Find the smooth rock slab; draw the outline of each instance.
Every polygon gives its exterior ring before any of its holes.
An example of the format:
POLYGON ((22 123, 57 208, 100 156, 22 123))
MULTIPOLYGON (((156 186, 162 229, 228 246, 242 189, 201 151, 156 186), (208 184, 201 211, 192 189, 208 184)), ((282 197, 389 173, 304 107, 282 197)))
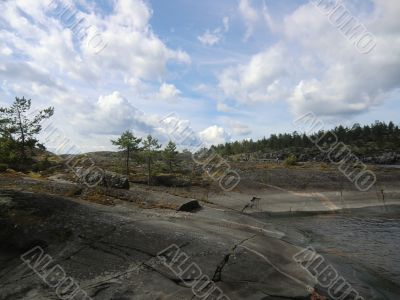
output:
POLYGON ((48 255, 94 299, 98 300, 121 299, 127 300, 134 299, 194 299, 194 295, 182 276, 177 270, 196 264, 203 275, 214 281, 215 287, 219 287, 231 300, 242 299, 275 299, 271 296, 281 299, 309 299, 309 292, 304 285, 300 284, 291 278, 295 277, 308 284, 314 283, 305 271, 292 260, 292 255, 297 252, 298 248, 277 238, 266 235, 252 227, 246 226, 228 225, 229 214, 223 224, 217 219, 208 219, 204 215, 165 212, 103 206, 49 195, 7 191, 3 196, 11 199, 9 205, 1 207, 0 214, 0 299, 57 299, 54 290, 46 285, 35 273, 22 263, 20 256, 36 244, 40 244, 48 255), (161 251, 175 244, 187 258, 175 271, 163 263, 157 256, 161 251))

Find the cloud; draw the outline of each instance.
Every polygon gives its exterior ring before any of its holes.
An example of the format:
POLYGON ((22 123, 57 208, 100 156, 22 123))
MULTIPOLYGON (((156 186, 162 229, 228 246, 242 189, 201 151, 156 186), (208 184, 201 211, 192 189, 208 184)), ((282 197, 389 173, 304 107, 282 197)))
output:
POLYGON ((203 44, 205 45, 212 46, 218 43, 221 39, 221 37, 219 31, 210 32, 209 30, 205 30, 207 31, 200 36, 198 36, 198 40, 203 44))
POLYGON ((50 5, 50 0, 37 1, 17 0, 0 2, 0 27, 0 80, 2 87, 0 94, 12 100, 14 96, 25 96, 32 99, 35 106, 56 106, 56 115, 52 121, 67 132, 71 137, 97 149, 101 146, 99 141, 106 142, 105 146, 109 146, 109 137, 118 134, 127 129, 132 128, 144 134, 154 133, 156 115, 141 113, 130 99, 138 101, 159 96, 166 97, 176 97, 182 93, 172 85, 166 84, 159 89, 154 87, 169 76, 169 68, 187 66, 192 62, 190 56, 183 50, 170 48, 156 35, 149 24, 153 13, 147 2, 140 0, 113 0, 111 10, 104 11, 96 2, 90 3, 90 9, 83 9, 88 3, 82 0, 78 3, 71 1, 57 1, 50 5), (107 46, 98 54, 93 51, 94 37, 101 39, 107 46), (60 3, 69 3, 67 11, 63 14, 67 6, 60 3))
POLYGON ((264 0, 263 5, 262 14, 265 21, 271 33, 277 33, 279 28, 278 28, 279 26, 275 21, 272 16, 264 0))
POLYGON ((66 89, 51 78, 51 74, 47 71, 36 68, 30 64, 25 62, 6 62, 0 66, 0 75, 1 75, 8 80, 19 81, 24 81, 32 83, 35 83, 40 86, 43 86, 64 90, 66 89))
POLYGON ((114 14, 110 16, 109 20, 111 24, 119 26, 123 26, 128 28, 135 29, 142 31, 145 30, 149 30, 148 25, 152 12, 149 8, 143 1, 139 0, 118 0, 114 8, 114 14))
POLYGON ((127 73, 132 78, 149 80, 162 78, 166 72, 166 64, 171 61, 178 63, 189 64, 191 60, 188 54, 181 50, 173 50, 169 48, 154 34, 149 25, 152 11, 142 0, 119 0, 114 2, 113 10, 107 15, 92 13, 86 13, 71 3, 68 12, 74 22, 65 19, 64 15, 59 7, 45 6, 43 1, 41 8, 45 14, 39 12, 38 5, 34 5, 32 11, 26 1, 19 0, 15 2, 11 1, 3 2, 0 6, 3 13, 1 19, 10 28, 0 32, 0 40, 6 41, 7 47, 19 55, 23 55, 35 66, 45 68, 54 75, 65 77, 74 80, 88 80, 95 83, 105 77, 124 77, 127 73), (100 55, 93 54, 93 46, 101 40, 106 44, 100 55), (32 17, 27 19, 26 15, 32 17))
POLYGON ((262 126, 267 115, 273 121, 272 113, 282 114, 281 129, 289 117, 284 115, 289 109, 295 116, 311 110, 320 116, 347 118, 373 110, 400 89, 400 24, 397 19, 400 14, 400 2, 396 0, 371 0, 366 4, 358 5, 360 1, 345 1, 351 10, 374 35, 378 46, 368 55, 362 55, 318 9, 308 3, 296 7, 266 6, 265 1, 239 0, 236 14, 224 15, 214 27, 196 29, 196 44, 170 37, 171 31, 165 29, 161 38, 155 31, 156 25, 152 26, 153 11, 148 0, 113 0, 104 6, 93 0, 65 1, 71 4, 72 19, 61 16, 57 8, 48 5, 50 0, 35 1, 16 0, 12 1, 0 1, 0 98, 9 104, 15 96, 31 97, 35 106, 56 106, 56 115, 52 120, 89 147, 108 146, 110 137, 130 128, 142 133, 158 133, 157 125, 159 114, 176 109, 187 119, 194 120, 194 128, 207 128, 201 132, 214 144, 230 138, 226 130, 213 122, 225 116, 235 114, 237 123, 222 123, 236 136, 250 134, 262 136, 265 132, 262 126), (236 31, 229 35, 229 49, 222 49, 226 33, 238 29, 235 23, 239 15, 244 26, 246 40, 254 36, 254 43, 248 43, 244 50, 241 38, 236 31), (107 45, 99 54, 93 50, 95 36, 107 45), (173 85, 172 81, 180 86, 192 86, 193 98, 173 85), (185 106, 171 105, 170 99, 185 98, 185 106), (191 66, 192 58, 178 43, 187 47, 196 60, 195 66, 191 66), (80 19, 85 26, 77 29, 72 25, 80 19), (248 127, 243 124, 250 120, 261 125, 248 127), (214 48, 205 50, 200 43, 214 48))
POLYGON ((279 26, 274 19, 271 14, 267 6, 265 1, 257 1, 258 6, 250 0, 240 0, 238 7, 238 12, 243 20, 246 27, 246 33, 245 31, 244 41, 247 41, 250 37, 254 35, 256 28, 258 27, 263 29, 263 34, 265 34, 265 29, 269 29, 271 33, 277 33, 279 30, 279 26))
POLYGON ((238 7, 239 14, 240 14, 244 21, 246 26, 246 31, 244 39, 247 40, 253 33, 255 24, 259 21, 259 15, 256 9, 251 5, 251 1, 249 0, 240 0, 238 7))
POLYGON ((120 72, 128 73, 132 77, 147 80, 158 79, 164 77, 167 62, 172 61, 185 64, 190 64, 191 60, 188 54, 180 50, 171 50, 150 30, 147 17, 140 21, 126 21, 133 17, 128 13, 133 10, 137 4, 139 12, 147 9, 146 17, 151 14, 148 8, 140 1, 134 1, 135 5, 127 12, 117 6, 111 18, 99 19, 102 37, 107 43, 107 47, 97 56, 91 56, 93 63, 101 69, 116 72, 116 76, 120 72))
POLYGON ((374 33, 374 38, 377 44, 374 50, 368 54, 362 54, 357 51, 356 47, 329 22, 328 16, 323 15, 311 5, 303 5, 285 19, 285 31, 287 37, 301 45, 304 52, 308 54, 308 63, 319 66, 317 71, 311 72, 298 81, 294 88, 289 101, 290 108, 295 115, 303 114, 311 110, 322 116, 339 116, 359 114, 367 111, 373 107, 379 105, 394 91, 400 88, 398 78, 400 78, 400 33, 396 15, 400 14, 400 3, 396 1, 388 1, 374 0, 374 11, 368 16, 363 18, 364 25, 374 33))
POLYGON ((236 121, 232 121, 234 122, 230 122, 230 125, 234 134, 241 136, 246 136, 250 134, 251 134, 252 130, 246 125, 236 121))
POLYGON ((149 122, 150 116, 147 116, 132 104, 119 92, 116 91, 108 95, 101 95, 94 104, 88 104, 84 107, 82 107, 82 111, 76 114, 70 121, 76 128, 80 128, 80 134, 117 135, 126 130, 131 129, 139 134, 152 133, 154 129, 152 124, 149 122))
POLYGON ((229 31, 230 24, 230 20, 229 17, 224 17, 223 19, 223 23, 224 31, 227 32, 229 31))
POLYGON ((210 145, 215 145, 222 144, 230 140, 230 135, 225 132, 224 128, 221 127, 216 125, 214 125, 205 129, 198 134, 200 138, 205 144, 210 145))
POLYGON ((159 93, 159 97, 164 100, 174 100, 176 99, 182 94, 180 90, 178 89, 172 84, 163 83, 160 87, 159 93))
POLYGON ((218 101, 217 104, 217 111, 227 113, 234 112, 235 110, 225 103, 218 101))
MULTIPOLYGON (((396 16, 400 13, 400 1, 373 0, 372 11, 357 10, 360 15, 355 15, 373 34, 377 45, 371 53, 364 55, 329 21, 329 16, 322 13, 313 5, 309 3, 300 6, 284 18, 281 25, 276 22, 265 5, 262 13, 272 32, 281 34, 280 41, 264 50, 253 55, 246 62, 226 68, 218 74, 218 86, 226 98, 242 104, 269 102, 284 99, 288 104, 290 111, 295 115, 303 114, 311 110, 320 116, 334 116, 341 117, 363 113, 381 104, 393 93, 400 88, 400 26, 396 16)), ((242 0, 238 6, 247 25, 247 33, 251 33, 259 17, 256 17, 257 11, 251 6, 251 2, 242 0)))
POLYGON ((12 49, 3 46, 3 47, 0 48, 0 54, 3 56, 10 56, 12 53, 13 55, 13 53, 12 49))
POLYGON ((217 28, 211 31, 208 28, 202 35, 198 36, 198 40, 203 44, 208 46, 212 46, 218 44, 221 40, 223 37, 223 33, 225 33, 229 31, 229 21, 230 23, 229 17, 224 17, 222 20, 223 25, 222 29, 221 27, 217 27, 217 28))
POLYGON ((276 100, 283 95, 284 89, 281 83, 280 79, 287 75, 288 69, 288 60, 286 54, 286 49, 279 44, 251 57, 247 63, 225 69, 220 74, 218 79, 220 88, 224 93, 227 98, 230 98, 242 103, 268 102, 276 100))

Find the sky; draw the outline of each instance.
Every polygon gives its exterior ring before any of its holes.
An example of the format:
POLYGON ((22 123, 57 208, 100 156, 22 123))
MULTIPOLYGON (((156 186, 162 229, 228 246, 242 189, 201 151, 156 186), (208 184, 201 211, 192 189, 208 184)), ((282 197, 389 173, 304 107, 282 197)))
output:
MULTIPOLYGON (((276 133, 299 131, 292 121, 311 111, 329 128, 339 124, 350 126, 355 123, 368 124, 377 120, 398 122, 400 103, 400 1, 396 0, 223 0, 97 0, 6 0, 0 2, 0 106, 10 105, 16 96, 30 98, 35 109, 53 106, 56 110, 50 124, 84 152, 116 149, 109 141, 129 129, 139 136, 154 135, 164 144, 170 139, 163 127, 163 120, 173 118, 181 126, 190 126, 197 138, 207 145, 246 139, 258 139, 276 133), (350 36, 345 20, 351 20, 361 30, 358 35, 350 36)), ((56 148, 58 142, 43 136, 49 149, 56 148)))

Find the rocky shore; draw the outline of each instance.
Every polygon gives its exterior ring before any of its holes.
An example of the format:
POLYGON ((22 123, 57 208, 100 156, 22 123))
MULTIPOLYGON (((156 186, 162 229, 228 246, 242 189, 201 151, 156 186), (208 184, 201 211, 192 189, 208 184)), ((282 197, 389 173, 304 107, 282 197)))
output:
MULTIPOLYGON (((330 176, 323 172, 306 173, 311 182, 306 188, 295 184, 304 170, 279 170, 275 172, 277 179, 265 175, 272 170, 258 169, 246 177, 246 168, 241 168, 242 182, 234 192, 222 192, 217 189, 207 190, 207 197, 197 197, 199 191, 190 191, 186 188, 164 189, 157 187, 150 188, 132 183, 129 190, 104 187, 88 189, 78 183, 63 181, 57 177, 37 179, 18 174, 0 175, 0 299, 60 299, 60 294, 45 281, 45 272, 56 266, 61 268, 67 277, 79 286, 80 295, 68 298, 68 289, 61 295, 65 299, 111 299, 115 300, 142 299, 207 299, 254 299, 308 299, 317 300, 330 299, 328 289, 321 288, 316 279, 302 264, 307 264, 307 256, 300 262, 294 258, 312 243, 303 231, 284 225, 277 217, 291 216, 290 224, 304 213, 323 211, 336 214, 343 208, 348 212, 353 208, 371 206, 399 205, 400 199, 396 187, 397 173, 378 172, 380 183, 385 183, 387 193, 385 205, 376 199, 366 199, 373 194, 357 194, 353 189, 343 189, 347 206, 341 207, 343 198, 333 189, 312 190, 313 177, 330 176), (51 257, 51 263, 45 266, 39 263, 39 272, 31 267, 20 257, 33 249, 42 249, 44 255, 51 257), (293 190, 286 186, 280 188, 273 184, 291 177, 293 190), (258 206, 242 210, 254 195, 260 198, 258 206), (262 178, 271 180, 259 183, 262 178), (174 255, 167 249, 175 249, 174 255)), ((371 286, 371 282, 349 276, 355 269, 338 255, 323 255, 329 263, 333 262, 338 271, 345 276, 350 277, 354 286, 361 287, 360 294, 365 299, 395 299, 379 297, 371 286)), ((318 248, 323 254, 329 243, 318 248)))
POLYGON ((204 213, 197 215, 183 212, 143 210, 126 206, 107 207, 54 196, 6 190, 1 192, 1 243, 0 299, 56 299, 55 291, 45 285, 33 270, 24 265, 20 256, 36 246, 42 247, 66 273, 77 281, 82 289, 93 299, 193 299, 193 292, 185 283, 193 278, 180 278, 157 259, 157 254, 172 245, 176 245, 187 255, 191 262, 196 263, 204 274, 231 299, 310 299, 310 291, 306 288, 314 284, 312 279, 292 258, 299 248, 282 240, 270 226, 261 225, 249 217, 232 215, 228 212, 220 212, 220 217, 226 221, 206 217, 204 213))

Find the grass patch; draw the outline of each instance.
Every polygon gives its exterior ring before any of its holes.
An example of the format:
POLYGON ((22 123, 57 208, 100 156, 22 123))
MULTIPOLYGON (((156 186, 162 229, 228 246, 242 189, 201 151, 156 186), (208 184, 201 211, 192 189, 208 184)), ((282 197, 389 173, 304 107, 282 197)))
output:
POLYGON ((33 179, 43 179, 43 178, 40 173, 34 172, 32 171, 27 174, 28 176, 29 177, 33 179))
POLYGON ((94 192, 89 192, 83 196, 82 199, 83 200, 93 203, 109 206, 113 206, 115 205, 114 198, 107 196, 94 192))

